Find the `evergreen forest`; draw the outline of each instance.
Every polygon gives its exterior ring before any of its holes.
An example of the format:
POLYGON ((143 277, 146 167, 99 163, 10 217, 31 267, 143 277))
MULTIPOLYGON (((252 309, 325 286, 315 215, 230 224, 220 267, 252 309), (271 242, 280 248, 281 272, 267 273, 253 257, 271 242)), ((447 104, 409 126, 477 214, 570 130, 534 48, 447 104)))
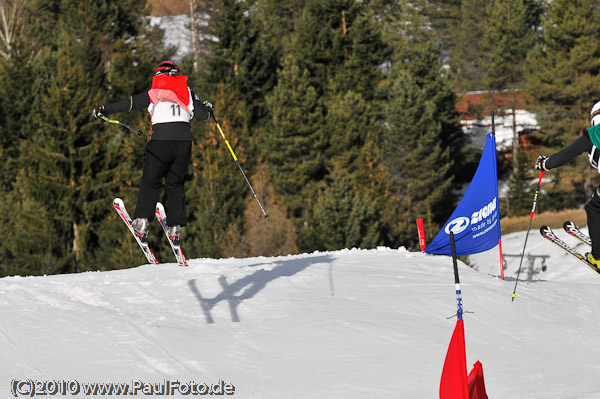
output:
MULTIPOLYGON (((193 153, 186 184, 188 223, 182 230, 182 246, 188 258, 271 256, 348 248, 401 247, 418 249, 415 219, 424 218, 428 243, 451 214, 464 187, 471 180, 481 154, 461 128, 457 99, 467 91, 484 90, 492 103, 500 92, 515 100, 518 93, 527 93, 527 109, 537 114, 540 130, 517 133, 512 148, 498 154, 501 178, 509 183, 508 198, 501 204, 503 215, 528 214, 537 173, 533 167, 538 154, 551 154, 576 139, 589 124, 589 111, 600 95, 600 4, 592 0, 239 0, 190 1, 194 14, 192 30, 200 39, 186 55, 165 44, 164 31, 149 23, 150 7, 144 0, 7 0, 0 3, 0 243, 0 276, 58 274, 132 267, 145 263, 145 258, 112 207, 112 198, 121 197, 133 215, 142 171, 145 144, 150 138, 150 118, 146 112, 128 112, 114 116, 143 132, 142 136, 92 117, 93 108, 148 90, 157 64, 175 58, 197 96, 214 104, 217 119, 270 218, 267 222, 213 121, 192 120, 193 153)), ((581 207, 599 180, 583 156, 554 173, 542 210, 581 207)), ((149 242, 159 260, 175 262, 158 222, 152 221, 149 242)), ((511 113, 510 105, 496 114, 511 113)))

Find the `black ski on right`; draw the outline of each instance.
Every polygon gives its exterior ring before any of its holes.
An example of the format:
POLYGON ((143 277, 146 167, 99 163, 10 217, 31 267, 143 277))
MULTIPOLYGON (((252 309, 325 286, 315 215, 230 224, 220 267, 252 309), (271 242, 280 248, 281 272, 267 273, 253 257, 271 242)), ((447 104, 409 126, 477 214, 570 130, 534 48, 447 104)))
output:
POLYGON ((542 226, 540 229, 540 232, 543 237, 549 240, 554 244, 561 248, 566 252, 573 256, 583 263, 588 267, 598 273, 598 269, 587 261, 586 257, 576 250, 568 245, 562 240, 556 236, 550 227, 546 226, 542 226))

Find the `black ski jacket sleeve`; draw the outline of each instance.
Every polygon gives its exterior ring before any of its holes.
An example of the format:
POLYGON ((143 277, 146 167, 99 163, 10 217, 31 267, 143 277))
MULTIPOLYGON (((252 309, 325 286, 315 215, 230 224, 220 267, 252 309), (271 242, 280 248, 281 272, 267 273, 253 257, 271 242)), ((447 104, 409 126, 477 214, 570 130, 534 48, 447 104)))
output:
POLYGON ((553 169, 561 166, 569 162, 579 155, 584 152, 590 152, 593 146, 588 134, 587 129, 582 135, 571 144, 558 152, 552 155, 546 160, 545 165, 545 169, 553 169))
POLYGON ((134 111, 142 110, 148 107, 150 103, 150 98, 147 90, 143 92, 125 99, 109 104, 105 106, 105 114, 108 115, 114 113, 134 111))
MULTIPOLYGON (((104 114, 107 115, 114 113, 134 111, 142 110, 146 108, 150 105, 150 98, 147 90, 143 92, 125 99, 106 105, 104 114)), ((210 114, 207 107, 203 105, 198 96, 191 90, 192 97, 194 105, 194 117, 200 120, 207 120, 210 114)))
MULTIPOLYGON (((189 141, 194 140, 189 122, 169 122, 167 123, 157 123, 152 126, 152 131, 151 140, 162 140, 189 141)), ((109 104, 104 107, 104 115, 115 113, 144 110, 150 105, 150 98, 147 90, 125 99, 109 104)), ((207 120, 209 117, 209 109, 203 104, 195 93, 191 90, 192 99, 194 106, 194 118, 201 120, 207 120)))

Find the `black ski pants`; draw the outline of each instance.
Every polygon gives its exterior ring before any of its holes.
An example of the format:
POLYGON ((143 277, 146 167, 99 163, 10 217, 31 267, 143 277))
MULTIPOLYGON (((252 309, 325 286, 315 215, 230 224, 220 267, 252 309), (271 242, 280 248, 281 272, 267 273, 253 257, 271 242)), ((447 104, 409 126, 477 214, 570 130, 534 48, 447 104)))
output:
POLYGON ((588 227, 589 231, 589 235, 592 241, 592 254, 595 259, 600 259, 600 185, 594 191, 592 198, 586 203, 585 208, 587 216, 588 227))
POLYGON ((185 189, 184 182, 191 158, 191 151, 192 141, 150 140, 146 145, 144 166, 134 218, 146 218, 150 220, 154 217, 156 204, 159 198, 159 192, 163 184, 164 179, 167 196, 166 213, 168 226, 178 225, 185 226, 187 221, 185 189))

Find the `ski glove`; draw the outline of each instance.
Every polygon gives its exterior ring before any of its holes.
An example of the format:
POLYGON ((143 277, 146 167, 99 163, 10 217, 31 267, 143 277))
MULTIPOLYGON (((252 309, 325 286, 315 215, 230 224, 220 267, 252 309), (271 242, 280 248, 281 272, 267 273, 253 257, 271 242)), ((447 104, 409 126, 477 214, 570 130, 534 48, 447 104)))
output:
POLYGON ((92 113, 94 117, 95 118, 99 118, 99 115, 97 114, 101 114, 106 116, 107 113, 106 112, 104 106, 100 106, 95 108, 94 108, 92 113))
POLYGON ((543 155, 541 155, 536 159, 535 169, 542 171, 546 171, 548 170, 545 165, 545 164, 547 160, 549 158, 543 155))
POLYGON ((210 115, 213 115, 215 109, 211 102, 210 102, 206 100, 202 103, 206 108, 210 115))

